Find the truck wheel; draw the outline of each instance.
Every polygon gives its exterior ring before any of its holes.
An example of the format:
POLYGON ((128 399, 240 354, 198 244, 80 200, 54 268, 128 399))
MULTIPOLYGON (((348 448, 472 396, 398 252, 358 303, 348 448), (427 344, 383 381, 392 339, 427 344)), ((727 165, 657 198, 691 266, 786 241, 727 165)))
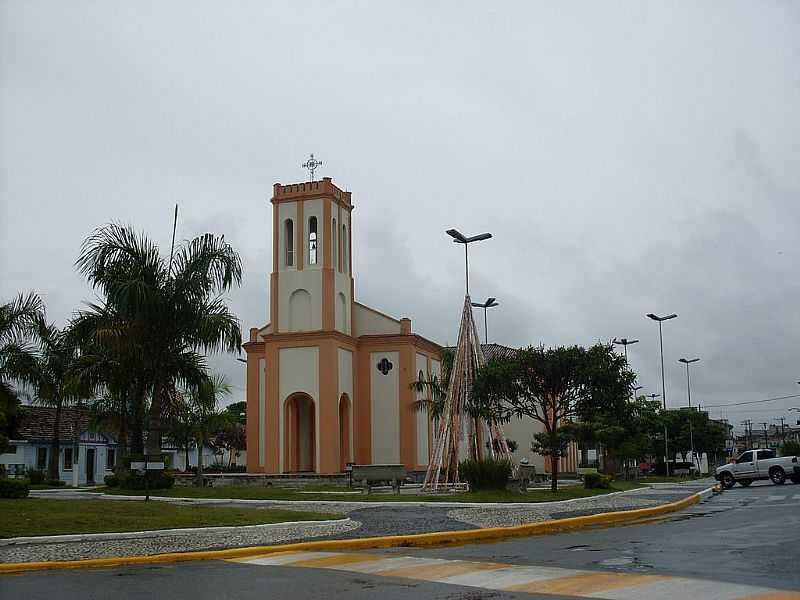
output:
POLYGON ((738 483, 744 487, 749 487, 753 482, 753 480, 740 480, 738 483))
POLYGON ((785 473, 781 467, 775 467, 770 471, 769 475, 772 482, 776 485, 782 485, 786 482, 786 477, 785 473))
POLYGON ((731 473, 725 471, 721 476, 721 484, 724 489, 730 489, 735 486, 736 481, 733 477, 731 473))

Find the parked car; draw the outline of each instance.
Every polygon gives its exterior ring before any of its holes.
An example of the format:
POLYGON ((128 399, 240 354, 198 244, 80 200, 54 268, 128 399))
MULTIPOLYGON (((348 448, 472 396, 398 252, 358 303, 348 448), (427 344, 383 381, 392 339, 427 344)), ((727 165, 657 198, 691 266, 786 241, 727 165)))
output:
POLYGON ((783 485, 788 477, 795 484, 800 483, 800 464, 797 456, 781 457, 776 457, 775 451, 770 449, 756 449, 743 452, 735 461, 716 468, 715 477, 726 489, 732 488, 737 482, 743 486, 749 486, 753 481, 770 479, 776 485, 783 485))

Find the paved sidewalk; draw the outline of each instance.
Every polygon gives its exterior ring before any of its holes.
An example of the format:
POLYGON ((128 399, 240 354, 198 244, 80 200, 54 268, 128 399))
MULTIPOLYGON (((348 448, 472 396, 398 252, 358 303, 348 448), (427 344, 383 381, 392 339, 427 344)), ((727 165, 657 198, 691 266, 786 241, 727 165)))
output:
MULTIPOLYGON (((111 540, 109 534, 98 537, 84 536, 79 540, 50 540, 0 545, 0 562, 17 562, 63 560, 166 553, 287 543, 313 539, 336 539, 448 531, 487 527, 516 525, 553 519, 648 507, 676 501, 713 486, 713 479, 682 484, 668 484, 587 498, 545 503, 488 504, 434 503, 382 503, 248 500, 168 499, 181 504, 213 504, 231 506, 261 506, 273 508, 306 509, 349 516, 350 520, 254 527, 228 528, 186 531, 149 532, 135 539, 122 534, 111 540)), ((76 492, 63 492, 46 497, 75 498, 99 498, 101 495, 76 492)), ((126 501, 111 495, 103 498, 126 501)))

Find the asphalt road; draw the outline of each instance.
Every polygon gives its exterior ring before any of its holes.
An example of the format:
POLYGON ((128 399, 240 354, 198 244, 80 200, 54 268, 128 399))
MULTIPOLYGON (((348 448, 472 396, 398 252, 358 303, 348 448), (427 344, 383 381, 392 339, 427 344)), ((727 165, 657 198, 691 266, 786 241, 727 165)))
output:
MULTIPOLYGON (((705 580, 710 591, 729 583, 792 590, 785 598, 800 597, 800 485, 775 486, 758 482, 749 488, 738 487, 680 513, 646 523, 548 536, 524 538, 493 543, 426 549, 404 548, 364 552, 385 557, 403 557, 452 559, 520 565, 587 570, 600 577, 632 577, 637 574, 705 580)), ((54 571, 0 577, 0 598, 48 599, 65 598, 133 600, 137 599, 170 598, 198 600, 293 598, 346 598, 391 600, 398 598, 482 599, 487 598, 555 598, 572 596, 513 593, 405 578, 380 576, 330 569, 210 561, 206 562, 76 571, 54 571)))

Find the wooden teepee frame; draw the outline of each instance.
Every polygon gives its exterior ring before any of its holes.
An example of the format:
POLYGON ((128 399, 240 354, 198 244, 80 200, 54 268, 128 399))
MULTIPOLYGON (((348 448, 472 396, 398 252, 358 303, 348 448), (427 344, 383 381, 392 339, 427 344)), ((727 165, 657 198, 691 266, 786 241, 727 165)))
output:
MULTIPOLYGON (((434 448, 426 474, 423 486, 423 490, 436 491, 459 482, 458 466, 460 445, 465 433, 471 456, 478 459, 482 454, 481 443, 481 423, 468 415, 466 409, 474 379, 478 370, 485 362, 473 315, 470 296, 466 295, 463 307, 457 344, 446 397, 444 410, 439 422, 434 448)), ((489 444, 491 456, 495 456, 495 444, 499 449, 499 454, 510 460, 511 456, 500 424, 493 423, 488 426, 488 439, 498 441, 489 444)))

